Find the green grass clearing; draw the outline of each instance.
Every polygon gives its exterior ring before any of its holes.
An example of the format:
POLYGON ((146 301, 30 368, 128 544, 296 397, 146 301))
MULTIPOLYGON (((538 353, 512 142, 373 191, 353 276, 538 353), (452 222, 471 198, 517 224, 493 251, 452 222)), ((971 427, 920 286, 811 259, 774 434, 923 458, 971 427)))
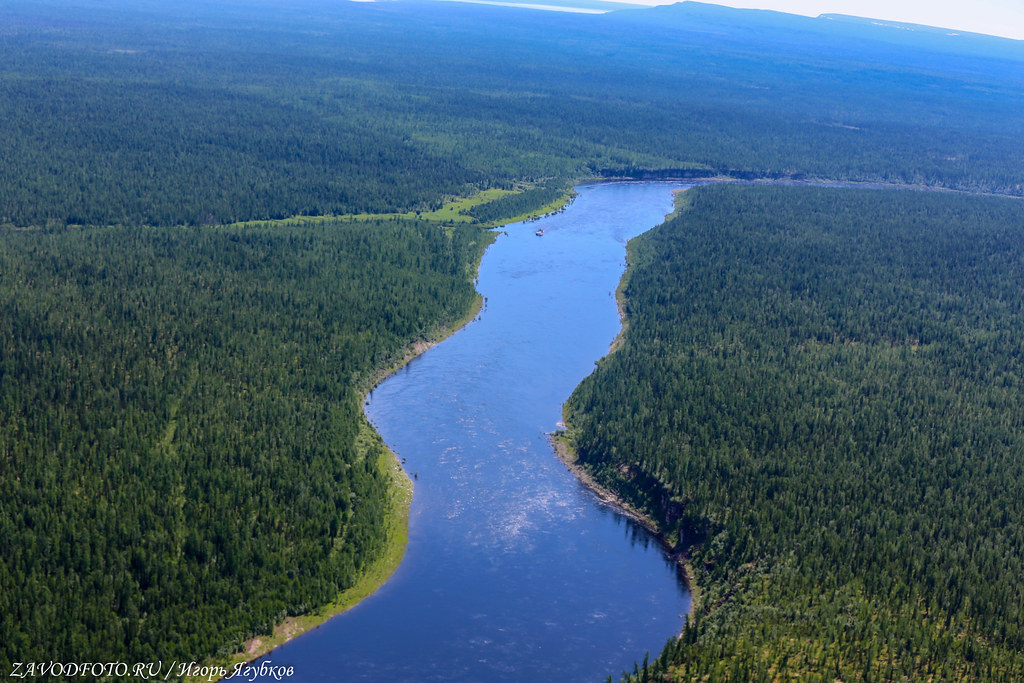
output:
MULTIPOLYGON (((281 219, 246 221, 230 224, 230 227, 303 226, 313 226, 338 222, 355 222, 385 220, 424 220, 444 225, 452 225, 456 223, 471 223, 475 220, 463 212, 474 207, 494 201, 502 197, 524 191, 530 187, 525 187, 515 190, 509 190, 494 188, 483 190, 471 196, 450 199, 439 209, 431 211, 415 211, 384 213, 371 213, 313 216, 297 216, 281 219)), ((556 200, 538 209, 487 226, 490 227, 523 221, 560 210, 571 201, 573 193, 568 192, 556 200)))

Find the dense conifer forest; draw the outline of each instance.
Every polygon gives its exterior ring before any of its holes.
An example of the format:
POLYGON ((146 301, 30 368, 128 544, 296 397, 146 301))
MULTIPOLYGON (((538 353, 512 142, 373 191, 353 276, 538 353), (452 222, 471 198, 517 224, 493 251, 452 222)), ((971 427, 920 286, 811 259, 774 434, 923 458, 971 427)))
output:
MULTIPOLYGON (((1009 41, 910 32, 858 23, 745 13, 695 4, 593 16, 426 2, 10 0, 0 12, 0 672, 16 660, 199 658, 230 649, 282 618, 330 602, 379 552, 388 490, 377 463, 382 451, 359 412, 359 393, 415 341, 466 315, 475 304, 472 274, 493 224, 550 205, 581 177, 733 177, 893 183, 1018 196, 1024 194, 1024 51, 1009 41), (463 211, 458 226, 379 218, 384 214, 427 215, 453 199, 496 188, 516 191, 463 211)), ((818 671, 1020 673, 1020 652, 1015 459, 1016 322, 1017 204, 953 195, 724 188, 700 190, 688 215, 635 247, 628 344, 575 397, 571 410, 583 458, 609 482, 645 501, 654 484, 668 486, 673 532, 685 532, 704 600, 695 623, 666 655, 681 672, 818 671), (696 296, 676 280, 684 268, 717 273, 696 296), (643 319, 653 296, 667 321, 700 321, 702 333, 643 319), (858 559, 848 571, 832 574, 840 550, 858 559), (621 398, 634 414, 596 400, 601 391, 621 398), (658 239, 668 273, 643 249, 658 239), (691 230, 701 238, 687 250, 673 246, 691 230), (647 394, 649 373, 671 384, 647 394), (679 431, 711 411, 700 432, 679 431), (631 382, 612 368, 629 361, 631 382)))
POLYGON ((489 236, 479 228, 461 227, 449 232, 427 223, 377 222, 286 228, 119 228, 7 232, 0 234, 0 458, 0 535, 4 540, 0 572, 0 666, 9 674, 12 661, 129 661, 188 660, 236 648, 247 638, 269 631, 277 621, 332 601, 380 551, 390 483, 382 471, 383 445, 365 437, 360 393, 376 370, 402 359, 410 340, 426 338, 474 306, 473 272, 489 236))
POLYGON ((676 679, 774 680, 798 675, 821 680, 1021 680, 1024 670, 1024 394, 1020 391, 1024 302, 1024 204, 1017 200, 843 188, 719 186, 689 190, 682 215, 631 242, 624 343, 576 391, 565 409, 579 458, 589 471, 648 512, 688 556, 699 598, 691 624, 639 678, 668 672, 676 679))

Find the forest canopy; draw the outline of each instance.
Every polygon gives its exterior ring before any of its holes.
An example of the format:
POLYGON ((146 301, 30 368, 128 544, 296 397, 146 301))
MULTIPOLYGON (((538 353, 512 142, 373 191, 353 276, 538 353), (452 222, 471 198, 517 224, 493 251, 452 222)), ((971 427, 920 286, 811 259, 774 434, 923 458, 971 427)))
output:
POLYGON ((377 464, 384 445, 362 437, 361 391, 376 372, 404 358, 410 340, 428 338, 477 304, 471 278, 489 236, 477 227, 458 227, 449 232, 427 223, 377 222, 265 228, 121 228, 0 233, 0 538, 0 668, 9 671, 12 661, 186 661, 237 649, 244 639, 269 632, 277 622, 334 600, 380 552, 390 483, 377 464))

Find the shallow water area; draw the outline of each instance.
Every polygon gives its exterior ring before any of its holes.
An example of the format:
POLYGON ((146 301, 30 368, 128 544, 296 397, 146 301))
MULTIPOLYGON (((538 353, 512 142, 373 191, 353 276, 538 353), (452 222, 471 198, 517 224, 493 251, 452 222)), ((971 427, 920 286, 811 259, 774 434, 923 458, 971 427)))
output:
POLYGON ((593 681, 629 669, 649 651, 654 657, 683 624, 690 601, 675 564, 646 531, 596 498, 557 459, 547 438, 561 418, 561 404, 604 354, 620 328, 614 292, 625 265, 625 241, 659 224, 672 209, 672 190, 686 186, 678 183, 606 183, 580 186, 578 199, 563 212, 537 221, 506 226, 483 258, 477 287, 487 300, 478 319, 383 382, 370 395, 366 414, 416 479, 406 557, 393 578, 365 602, 269 654, 263 661, 294 667, 293 681, 593 681))

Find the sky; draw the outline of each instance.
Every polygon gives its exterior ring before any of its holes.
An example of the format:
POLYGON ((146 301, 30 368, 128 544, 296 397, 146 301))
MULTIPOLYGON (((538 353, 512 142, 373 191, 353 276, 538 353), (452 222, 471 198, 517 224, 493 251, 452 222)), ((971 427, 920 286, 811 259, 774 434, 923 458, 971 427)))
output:
MULTIPOLYGON (((741 8, 766 9, 810 16, 825 14, 843 14, 894 21, 921 24, 963 31, 982 33, 1024 40, 1024 0, 706 0, 715 4, 741 8)), ((673 0, 616 0, 641 5, 672 4, 673 0)))

